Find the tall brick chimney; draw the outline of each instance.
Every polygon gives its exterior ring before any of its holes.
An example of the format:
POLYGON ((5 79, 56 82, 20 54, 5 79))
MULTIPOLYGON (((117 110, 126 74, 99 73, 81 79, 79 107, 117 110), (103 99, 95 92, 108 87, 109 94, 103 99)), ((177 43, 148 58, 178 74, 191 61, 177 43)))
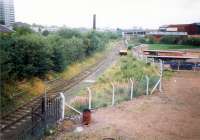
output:
POLYGON ((96 14, 94 14, 93 17, 93 30, 96 30, 96 14))

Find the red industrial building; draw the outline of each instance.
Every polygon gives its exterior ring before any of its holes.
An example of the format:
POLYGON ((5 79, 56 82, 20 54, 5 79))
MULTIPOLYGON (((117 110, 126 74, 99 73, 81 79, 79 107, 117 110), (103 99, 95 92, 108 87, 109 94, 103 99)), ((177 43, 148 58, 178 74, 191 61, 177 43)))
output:
POLYGON ((188 34, 186 35, 200 35, 200 23, 193 23, 191 24, 174 24, 160 27, 159 29, 160 31, 169 32, 184 32, 188 34))

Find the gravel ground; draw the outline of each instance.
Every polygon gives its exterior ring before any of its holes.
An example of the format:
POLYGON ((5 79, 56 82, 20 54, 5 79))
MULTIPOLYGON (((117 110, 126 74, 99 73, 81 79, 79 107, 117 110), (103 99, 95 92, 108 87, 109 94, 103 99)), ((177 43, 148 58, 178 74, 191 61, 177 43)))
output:
POLYGON ((200 73, 188 72, 178 72, 169 80, 164 82, 164 92, 155 94, 150 96, 142 96, 137 98, 132 101, 124 102, 114 107, 100 108, 102 109, 97 110, 92 114, 93 122, 87 127, 84 126, 84 130, 80 133, 62 131, 55 136, 50 139, 63 140, 99 140, 107 138, 112 138, 116 140, 183 140, 200 140, 200 83, 200 73))

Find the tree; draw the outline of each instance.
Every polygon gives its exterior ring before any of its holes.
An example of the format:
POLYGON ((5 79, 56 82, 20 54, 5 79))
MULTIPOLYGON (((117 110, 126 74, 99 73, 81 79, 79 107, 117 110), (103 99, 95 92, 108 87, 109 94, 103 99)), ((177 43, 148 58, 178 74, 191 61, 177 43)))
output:
POLYGON ((44 30, 42 33, 42 35, 47 36, 49 35, 49 31, 48 30, 44 30))
POLYGON ((21 27, 14 25, 13 30, 15 30, 17 35, 25 35, 30 34, 34 32, 29 26, 19 26, 21 27))
POLYGON ((68 37, 68 39, 74 37, 81 37, 81 33, 77 30, 73 29, 61 28, 63 29, 58 30, 57 34, 62 37, 67 39, 68 37))
POLYGON ((13 52, 11 56, 12 58, 12 62, 16 65, 14 70, 13 73, 16 73, 18 78, 22 79, 27 77, 38 76, 42 76, 48 72, 52 66, 52 62, 50 59, 50 52, 48 46, 46 42, 42 36, 34 35, 28 35, 24 36, 20 36, 16 41, 17 42, 14 47, 13 50, 13 52))

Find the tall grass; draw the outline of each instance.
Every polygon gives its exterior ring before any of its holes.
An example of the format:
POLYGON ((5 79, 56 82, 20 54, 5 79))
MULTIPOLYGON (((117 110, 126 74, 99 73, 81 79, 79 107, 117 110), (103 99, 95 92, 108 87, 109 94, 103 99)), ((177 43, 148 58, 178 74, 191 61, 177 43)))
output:
MULTIPOLYGON (((107 70, 105 72, 102 76, 98 78, 97 82, 93 85, 91 86, 92 96, 92 108, 97 108, 109 106, 112 104, 112 87, 111 82, 114 83, 115 91, 115 104, 117 104, 123 101, 131 100, 130 99, 131 89, 131 85, 128 78, 132 78, 134 82, 133 95, 135 97, 143 95, 147 94, 146 93, 146 80, 145 75, 148 75, 150 79, 149 84, 149 89, 151 90, 156 83, 158 81, 159 77, 156 73, 156 68, 153 66, 146 64, 145 62, 136 60, 130 53, 128 56, 125 56, 121 57, 120 61, 107 70)), ((88 103, 81 104, 80 102, 75 102, 71 104, 78 108, 80 111, 85 107, 87 108, 88 103)), ((82 90, 81 92, 77 93, 78 96, 82 96, 83 97, 87 96, 87 91, 82 90)))

